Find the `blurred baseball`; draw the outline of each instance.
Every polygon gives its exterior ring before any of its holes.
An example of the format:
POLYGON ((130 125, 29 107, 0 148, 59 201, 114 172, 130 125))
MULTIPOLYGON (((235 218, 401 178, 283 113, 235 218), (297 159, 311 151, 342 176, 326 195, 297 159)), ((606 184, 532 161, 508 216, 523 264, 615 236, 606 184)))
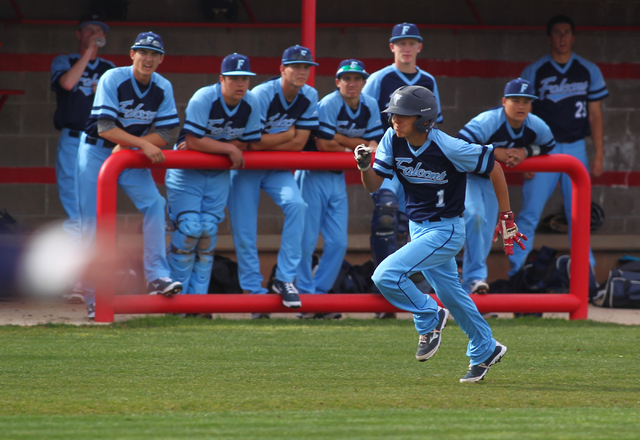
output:
POLYGON ((18 267, 18 278, 22 291, 28 294, 41 297, 47 297, 60 296, 80 280, 91 259, 90 251, 85 250, 79 240, 74 240, 64 228, 62 223, 53 223, 42 228, 35 232, 26 244, 22 258, 18 267))
POLYGON ((101 36, 96 38, 95 38, 94 42, 96 46, 100 47, 104 47, 106 44, 106 38, 101 36))

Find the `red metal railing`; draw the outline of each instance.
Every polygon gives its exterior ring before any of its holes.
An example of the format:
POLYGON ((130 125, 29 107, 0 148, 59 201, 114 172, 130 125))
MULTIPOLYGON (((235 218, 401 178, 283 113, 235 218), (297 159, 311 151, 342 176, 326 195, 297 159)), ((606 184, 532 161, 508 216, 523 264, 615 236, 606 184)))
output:
MULTIPOLYGON (((106 274, 96 291, 96 322, 113 322, 114 314, 141 313, 231 313, 324 312, 399 312, 379 294, 359 294, 301 295, 302 307, 298 309, 284 308, 278 295, 215 294, 209 295, 179 295, 172 298, 145 295, 115 296, 115 279, 107 274, 115 274, 115 262, 116 246, 116 229, 115 224, 117 178, 126 168, 153 168, 228 169, 231 162, 225 157, 190 151, 165 151, 166 162, 154 165, 142 152, 124 151, 113 155, 102 166, 98 180, 97 207, 98 247, 103 260, 100 271, 106 274)), ((576 158, 567 155, 559 154, 528 159, 514 169, 504 169, 508 172, 541 171, 567 173, 573 182, 570 292, 565 294, 500 294, 474 295, 473 298, 481 312, 569 312, 571 319, 586 319, 588 315, 588 263, 591 186, 588 172, 576 158)), ((315 170, 340 169, 345 170, 356 169, 351 153, 301 152, 271 152, 245 152, 245 169, 310 169, 315 170)))

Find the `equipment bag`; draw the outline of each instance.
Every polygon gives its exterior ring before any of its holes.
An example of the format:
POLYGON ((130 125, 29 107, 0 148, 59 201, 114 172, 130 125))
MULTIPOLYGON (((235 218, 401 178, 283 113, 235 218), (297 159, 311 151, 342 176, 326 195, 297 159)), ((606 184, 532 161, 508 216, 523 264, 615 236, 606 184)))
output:
POLYGON ((640 308, 640 272, 629 271, 618 269, 614 269, 609 272, 609 275, 603 289, 599 290, 597 295, 592 299, 593 305, 610 308, 640 308))

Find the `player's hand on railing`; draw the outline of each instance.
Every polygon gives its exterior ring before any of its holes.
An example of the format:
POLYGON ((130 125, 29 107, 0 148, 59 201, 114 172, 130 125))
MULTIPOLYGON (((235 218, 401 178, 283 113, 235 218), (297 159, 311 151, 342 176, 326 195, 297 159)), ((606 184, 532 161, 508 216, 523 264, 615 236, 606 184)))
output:
POLYGON ((359 144, 354 150, 354 157, 357 163, 358 169, 362 172, 367 171, 370 167, 372 158, 371 154, 373 150, 369 147, 363 144, 359 144))
POLYGON ((154 145, 149 142, 142 144, 145 146, 140 147, 144 154, 154 163, 160 163, 165 161, 165 157, 161 149, 154 145))
POLYGON ((502 235, 504 251, 506 255, 513 255, 513 243, 516 242, 522 250, 525 250, 525 245, 522 240, 528 241, 527 237, 523 234, 519 232, 514 220, 514 215, 512 211, 504 211, 499 214, 498 224, 495 229, 494 233, 493 242, 497 241, 498 235, 502 235))
POLYGON ((242 152, 239 148, 235 147, 228 155, 230 160, 231 160, 232 164, 231 169, 236 170, 234 169, 244 168, 245 164, 244 158, 242 152))

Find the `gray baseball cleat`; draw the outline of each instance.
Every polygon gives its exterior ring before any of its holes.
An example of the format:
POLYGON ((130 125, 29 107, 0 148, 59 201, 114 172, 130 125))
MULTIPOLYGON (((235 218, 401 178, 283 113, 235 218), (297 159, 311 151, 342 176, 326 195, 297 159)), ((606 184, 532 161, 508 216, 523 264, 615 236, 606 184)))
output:
POLYGON ((439 306, 438 311, 439 322, 435 328, 430 332, 424 335, 420 335, 418 348, 416 354, 416 359, 422 363, 432 357, 438 351, 441 341, 441 332, 446 326, 450 314, 447 309, 440 307, 439 306))
POLYGON ((496 347, 490 357, 482 363, 478 365, 470 365, 468 371, 464 377, 460 379, 460 383, 476 383, 484 379, 485 376, 491 366, 501 361, 502 357, 507 353, 507 347, 497 342, 496 347))

